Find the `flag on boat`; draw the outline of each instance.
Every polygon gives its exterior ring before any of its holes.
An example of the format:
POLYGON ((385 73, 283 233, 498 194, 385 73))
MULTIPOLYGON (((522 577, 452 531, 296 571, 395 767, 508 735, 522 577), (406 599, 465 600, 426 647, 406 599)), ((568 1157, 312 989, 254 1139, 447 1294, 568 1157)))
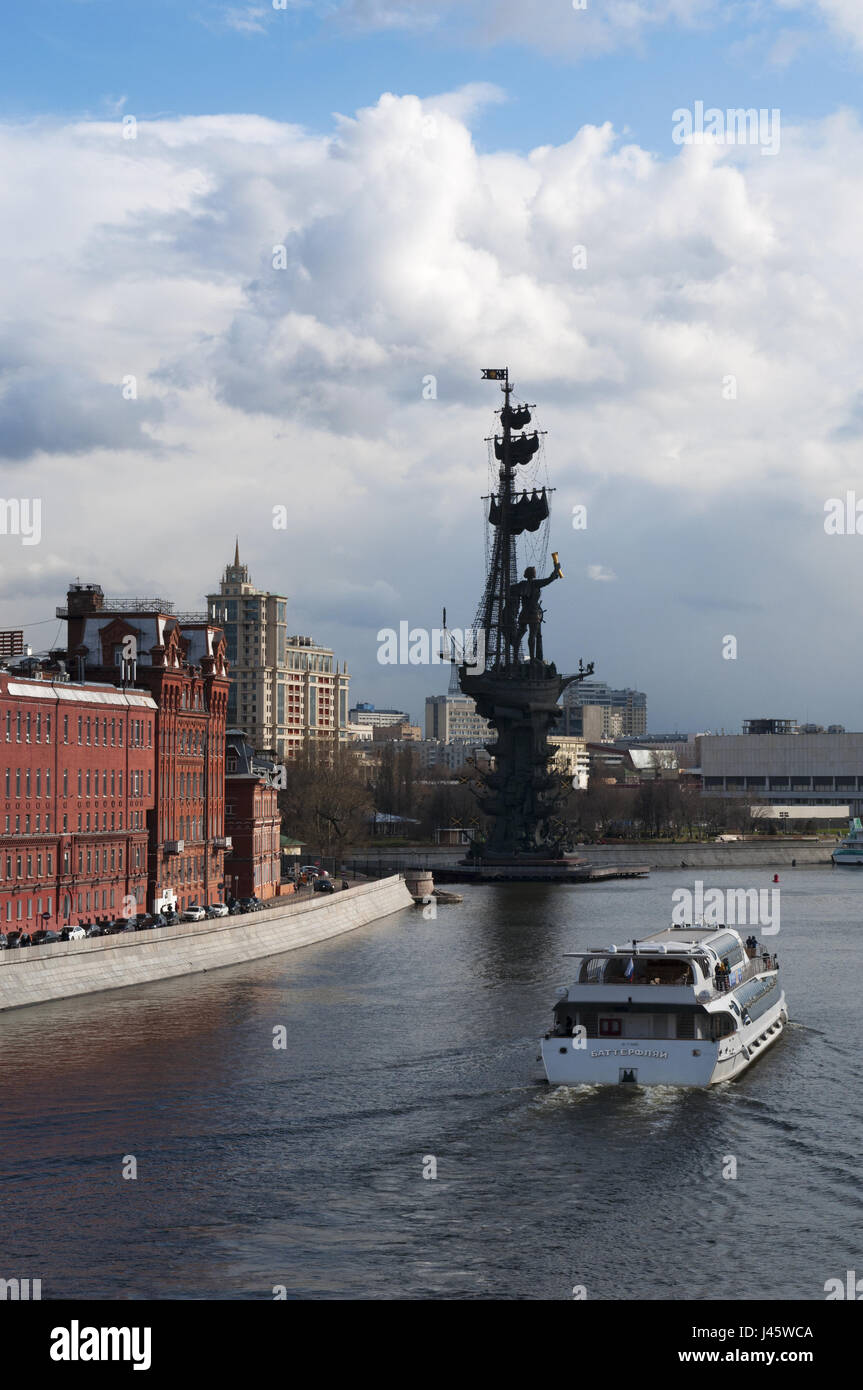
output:
POLYGON ((634 976, 634 959, 631 955, 625 973, 625 978, 630 979, 634 976))

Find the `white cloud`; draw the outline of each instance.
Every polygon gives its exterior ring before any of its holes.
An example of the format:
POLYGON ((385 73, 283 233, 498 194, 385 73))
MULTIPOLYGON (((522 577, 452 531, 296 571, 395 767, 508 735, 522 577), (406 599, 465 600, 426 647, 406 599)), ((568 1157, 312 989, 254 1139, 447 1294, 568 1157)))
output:
MULTIPOLYGON (((809 19, 813 9, 812 0, 589 0, 581 10, 569 0, 430 0, 320 0, 319 11, 359 30, 407 29, 453 31, 467 41, 479 44, 516 43, 558 57, 593 56, 625 47, 639 46, 653 35, 666 31, 724 31, 730 38, 750 30, 752 41, 760 45, 765 35, 764 24, 783 20, 792 12, 809 19)), ((863 48, 863 7, 860 0, 814 0, 814 7, 836 34, 863 48)), ((807 41, 806 32, 785 31, 778 33, 767 60, 779 67, 789 64, 807 41)))
MULTIPOLYGON (((256 583, 289 593, 296 627, 322 633, 322 595, 353 662, 376 672, 374 632, 401 619, 433 627, 445 602, 456 626, 469 621, 482 584, 478 494, 487 491, 483 443, 498 396, 478 379, 481 366, 505 363, 538 409, 557 495, 554 533, 580 627, 587 558, 566 526, 572 502, 588 503, 591 547, 606 558, 590 591, 595 605, 675 591, 684 557, 706 570, 698 586, 714 606, 686 617, 704 631, 713 611, 756 591, 788 598, 775 567, 789 559, 827 612, 846 579, 840 542, 821 556, 823 500, 857 484, 861 425, 863 132, 847 112, 812 127, 785 128, 779 156, 730 147, 683 147, 669 161, 620 140, 609 126, 583 128, 571 142, 522 155, 478 152, 464 122, 481 94, 473 90, 432 101, 390 96, 338 124, 328 138, 250 115, 139 123, 137 141, 123 141, 119 123, 0 127, 0 160, 10 182, 0 236, 0 418, 6 404, 0 495, 43 498, 44 553, 18 558, 45 573, 86 574, 114 592, 166 591, 191 608, 215 585, 237 530, 256 583), (289 531, 273 530, 272 506, 289 507, 289 531), (138 401, 123 402, 119 385, 136 375, 138 401), (274 246, 287 248, 287 269, 273 269, 274 246), (573 246, 586 247, 586 268, 573 268, 573 246), (436 377, 436 399, 422 398, 426 377, 436 377), (751 544, 729 559, 743 527, 751 544)), ((595 641, 643 641, 646 624, 622 609, 611 626, 606 608, 595 641)), ((35 590, 31 609, 7 603, 0 626, 45 616, 35 590)), ((561 665, 589 650, 560 618, 561 665)), ((564 611, 555 585, 549 623, 564 611)))
POLYGON ((465 0, 344 0, 339 4, 324 4, 323 11, 334 11, 342 23, 361 29, 456 29, 473 41, 481 43, 515 42, 556 55, 578 56, 604 52, 622 45, 638 43, 646 35, 672 25, 688 29, 714 21, 730 22, 755 10, 756 0, 668 0, 591 0, 581 9, 566 0, 465 0))
POLYGON ((613 582, 617 577, 611 569, 599 564, 590 564, 587 569, 588 578, 592 581, 601 582, 613 582))
POLYGON ((851 38, 856 45, 863 48, 863 6, 859 0, 818 0, 819 5, 825 16, 838 33, 851 38))
POLYGON ((247 5, 243 7, 228 7, 223 14, 223 22, 226 27, 240 33, 246 34, 266 32, 265 21, 271 17, 274 12, 272 6, 247 5))

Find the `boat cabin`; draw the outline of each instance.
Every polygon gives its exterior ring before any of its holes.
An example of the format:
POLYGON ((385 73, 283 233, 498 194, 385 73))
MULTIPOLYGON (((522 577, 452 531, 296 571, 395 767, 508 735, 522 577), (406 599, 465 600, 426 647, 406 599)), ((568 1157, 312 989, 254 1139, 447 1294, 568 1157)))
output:
POLYGON ((723 927, 685 928, 673 927, 628 945, 592 948, 575 956, 579 963, 575 982, 555 1004, 553 1035, 566 1037, 582 1026, 588 1039, 678 1039, 716 1041, 736 1031, 747 1015, 730 993, 748 979, 753 1003, 770 993, 771 985, 754 978, 765 969, 764 956, 753 956, 736 930, 723 927), (728 968, 728 991, 716 987, 716 968, 721 963, 728 968), (727 1006, 717 1009, 720 999, 727 1006))

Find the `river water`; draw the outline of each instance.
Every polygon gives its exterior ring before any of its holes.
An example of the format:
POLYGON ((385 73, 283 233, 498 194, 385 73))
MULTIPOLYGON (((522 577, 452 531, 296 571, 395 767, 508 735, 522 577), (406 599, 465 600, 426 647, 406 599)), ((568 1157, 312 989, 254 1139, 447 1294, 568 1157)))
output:
MULTIPOLYGON (((629 939, 669 924, 674 887, 694 887, 691 871, 654 873, 649 880, 581 885, 472 886, 430 921, 413 909, 326 943, 240 967, 0 1015, 2 1179, 1 1277, 42 1278, 42 1298, 272 1298, 280 1286, 290 1298, 365 1297, 566 1299, 581 1285, 590 1299, 824 1298, 824 1281, 863 1267, 861 1224, 863 872, 800 869, 781 872, 781 932, 768 943, 778 951, 792 1023, 782 1040, 739 1080, 702 1092, 587 1088, 551 1090, 542 1080, 537 1048, 559 986, 571 980, 564 951, 629 939)), ((770 871, 701 871, 706 886, 769 887, 770 871)))

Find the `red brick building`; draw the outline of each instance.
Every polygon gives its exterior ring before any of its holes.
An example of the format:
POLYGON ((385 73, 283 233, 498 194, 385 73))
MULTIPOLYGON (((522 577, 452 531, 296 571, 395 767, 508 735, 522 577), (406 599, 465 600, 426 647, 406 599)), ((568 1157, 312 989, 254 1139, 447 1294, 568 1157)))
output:
POLYGON ((241 730, 228 730, 226 750, 226 827, 232 846, 225 859, 226 893, 238 898, 255 896, 262 901, 278 895, 280 879, 280 817, 277 788, 271 784, 278 765, 257 757, 241 730))
POLYGON ((149 692, 156 706, 154 741, 154 800, 149 823, 148 907, 151 911, 171 902, 181 910, 194 902, 202 904, 224 899, 225 809, 224 787, 225 727, 229 684, 223 632, 203 615, 176 614, 165 599, 107 601, 98 585, 75 584, 68 591, 66 607, 57 612, 68 621, 67 654, 71 669, 83 670, 88 675, 149 692))
POLYGON ((11 671, 0 671, 0 931, 31 931, 145 910, 148 863, 148 821, 155 798, 155 701, 146 691, 120 690, 105 684, 72 682, 58 668, 31 679, 11 671))

